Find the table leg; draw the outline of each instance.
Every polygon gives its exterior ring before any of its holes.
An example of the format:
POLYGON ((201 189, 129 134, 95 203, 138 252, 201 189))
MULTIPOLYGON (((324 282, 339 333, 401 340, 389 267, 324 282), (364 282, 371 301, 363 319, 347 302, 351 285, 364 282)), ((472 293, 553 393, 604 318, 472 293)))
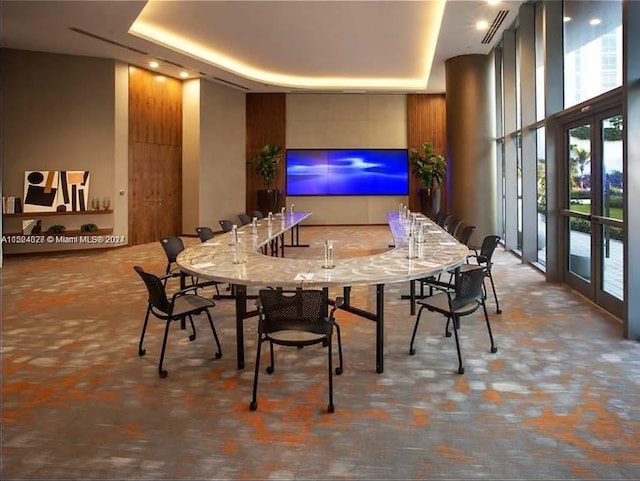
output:
POLYGON ((376 369, 377 373, 383 373, 384 369, 384 284, 378 284, 376 287, 376 369))
POLYGON ((235 290, 236 312, 236 332, 237 354, 237 365, 238 369, 244 369, 245 364, 244 353, 244 337, 243 322, 246 317, 247 310, 246 305, 246 286, 242 285, 233 285, 233 289, 235 290))

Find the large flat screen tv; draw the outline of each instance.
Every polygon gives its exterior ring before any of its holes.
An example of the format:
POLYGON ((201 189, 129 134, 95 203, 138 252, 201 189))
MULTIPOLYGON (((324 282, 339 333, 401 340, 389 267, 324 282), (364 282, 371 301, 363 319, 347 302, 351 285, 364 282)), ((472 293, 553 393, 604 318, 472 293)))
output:
POLYGON ((287 149, 286 154, 286 195, 291 196, 370 195, 408 195, 409 173, 408 153, 406 149, 287 149))

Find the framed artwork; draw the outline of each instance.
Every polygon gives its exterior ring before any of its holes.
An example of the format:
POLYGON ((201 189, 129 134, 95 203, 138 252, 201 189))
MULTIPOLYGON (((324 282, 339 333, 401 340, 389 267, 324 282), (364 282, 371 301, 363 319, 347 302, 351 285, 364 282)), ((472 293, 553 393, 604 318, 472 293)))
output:
POLYGON ((88 202, 90 171, 26 171, 24 186, 24 212, 53 212, 86 211, 88 202))

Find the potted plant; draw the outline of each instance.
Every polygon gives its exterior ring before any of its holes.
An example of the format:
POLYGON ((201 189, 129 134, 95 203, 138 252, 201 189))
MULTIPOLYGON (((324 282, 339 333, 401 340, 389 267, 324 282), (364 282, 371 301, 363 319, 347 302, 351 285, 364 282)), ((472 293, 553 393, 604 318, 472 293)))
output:
POLYGON ((265 188, 258 190, 258 209, 265 214, 269 212, 275 212, 278 210, 280 191, 272 189, 272 183, 277 175, 277 167, 281 160, 283 147, 267 144, 262 147, 258 153, 249 163, 254 165, 255 172, 262 177, 265 188))
POLYGON ((444 180, 446 172, 446 162, 443 156, 435 153, 431 142, 427 141, 422 143, 422 150, 410 149, 409 154, 410 162, 413 168, 413 173, 421 185, 420 194, 422 212, 433 217, 440 209, 440 188, 444 180))

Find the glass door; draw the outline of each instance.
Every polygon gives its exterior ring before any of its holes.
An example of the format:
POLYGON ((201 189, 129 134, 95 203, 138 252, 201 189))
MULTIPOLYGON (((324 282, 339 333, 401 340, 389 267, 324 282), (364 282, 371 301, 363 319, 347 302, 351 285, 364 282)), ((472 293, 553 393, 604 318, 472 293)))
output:
POLYGON ((621 318, 623 306, 623 240, 624 222, 622 211, 624 193, 622 151, 622 115, 614 110, 583 117, 564 126, 566 183, 566 208, 561 212, 566 223, 566 246, 567 258, 565 280, 569 285, 614 314, 621 318))

